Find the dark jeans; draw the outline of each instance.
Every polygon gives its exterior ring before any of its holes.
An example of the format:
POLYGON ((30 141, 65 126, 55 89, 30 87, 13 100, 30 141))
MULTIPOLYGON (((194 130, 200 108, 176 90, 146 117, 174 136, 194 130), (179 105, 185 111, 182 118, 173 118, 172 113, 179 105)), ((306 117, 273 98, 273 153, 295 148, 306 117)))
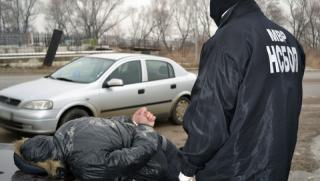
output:
POLYGON ((178 149, 177 148, 172 142, 167 139, 163 137, 162 136, 163 142, 163 148, 164 154, 166 158, 168 167, 165 180, 168 181, 179 181, 178 177, 181 170, 181 161, 182 159, 178 149))

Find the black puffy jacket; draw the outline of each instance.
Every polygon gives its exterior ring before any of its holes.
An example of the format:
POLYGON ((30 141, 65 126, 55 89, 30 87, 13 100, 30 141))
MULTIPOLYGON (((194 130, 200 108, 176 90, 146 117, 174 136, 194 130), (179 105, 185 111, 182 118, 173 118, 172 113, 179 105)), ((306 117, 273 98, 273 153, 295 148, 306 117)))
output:
POLYGON ((71 121, 59 128, 53 137, 38 137, 32 138, 23 143, 20 150, 24 160, 35 162, 41 162, 49 160, 58 160, 62 161, 66 168, 77 178, 83 180, 160 180, 167 168, 164 155, 161 149, 161 138, 154 132, 153 128, 142 125, 136 126, 129 121, 126 117, 116 117, 111 119, 93 118, 82 118, 71 121))
POLYGON ((286 30, 266 18, 254 0, 241 0, 238 4, 229 10, 223 17, 220 25, 215 35, 204 45, 201 56, 199 75, 192 92, 191 103, 184 117, 184 128, 188 134, 188 139, 181 153, 183 157, 182 172, 188 176, 196 175, 198 181, 241 181, 255 181, 259 180, 270 181, 287 181, 297 137, 298 123, 302 100, 302 82, 305 66, 305 56, 302 48, 294 37, 286 30))

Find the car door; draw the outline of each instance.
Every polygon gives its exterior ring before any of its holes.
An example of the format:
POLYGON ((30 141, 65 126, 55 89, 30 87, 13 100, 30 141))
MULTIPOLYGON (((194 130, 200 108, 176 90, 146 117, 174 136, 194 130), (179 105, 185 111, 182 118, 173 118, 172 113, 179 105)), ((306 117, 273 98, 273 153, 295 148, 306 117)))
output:
POLYGON ((143 87, 142 79, 142 75, 141 60, 136 60, 134 61, 130 61, 122 64, 111 73, 105 81, 106 83, 112 79, 121 79, 124 84, 123 86, 106 88, 100 88, 102 89, 96 101, 99 102, 102 117, 107 117, 121 115, 130 115, 136 111, 140 107, 141 107, 144 102, 145 96, 145 91, 143 87))
POLYGON ((173 99, 175 98, 178 93, 177 87, 177 83, 175 77, 174 70, 171 64, 165 61, 157 60, 145 60, 145 64, 147 76, 147 80, 148 80, 145 84, 146 98, 148 107, 150 111, 156 113, 158 117, 165 116, 169 116, 171 108, 173 99))

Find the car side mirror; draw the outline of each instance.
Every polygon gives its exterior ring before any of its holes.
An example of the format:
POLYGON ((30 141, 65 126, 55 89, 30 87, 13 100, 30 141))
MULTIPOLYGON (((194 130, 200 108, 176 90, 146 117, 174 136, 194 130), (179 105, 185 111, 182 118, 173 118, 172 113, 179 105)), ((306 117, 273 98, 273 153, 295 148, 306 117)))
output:
POLYGON ((104 88, 119 87, 124 85, 123 80, 119 79, 111 79, 111 80, 105 83, 104 82, 103 88, 104 88))

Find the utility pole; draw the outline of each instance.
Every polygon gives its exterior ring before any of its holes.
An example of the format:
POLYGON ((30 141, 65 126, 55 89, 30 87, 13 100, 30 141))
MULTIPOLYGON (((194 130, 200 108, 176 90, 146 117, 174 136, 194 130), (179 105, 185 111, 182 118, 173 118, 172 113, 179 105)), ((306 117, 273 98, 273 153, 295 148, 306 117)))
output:
POLYGON ((49 67, 51 66, 53 62, 57 51, 60 43, 61 38, 63 34, 64 33, 60 30, 54 30, 50 43, 49 48, 48 48, 46 56, 43 63, 43 66, 47 66, 49 67))

